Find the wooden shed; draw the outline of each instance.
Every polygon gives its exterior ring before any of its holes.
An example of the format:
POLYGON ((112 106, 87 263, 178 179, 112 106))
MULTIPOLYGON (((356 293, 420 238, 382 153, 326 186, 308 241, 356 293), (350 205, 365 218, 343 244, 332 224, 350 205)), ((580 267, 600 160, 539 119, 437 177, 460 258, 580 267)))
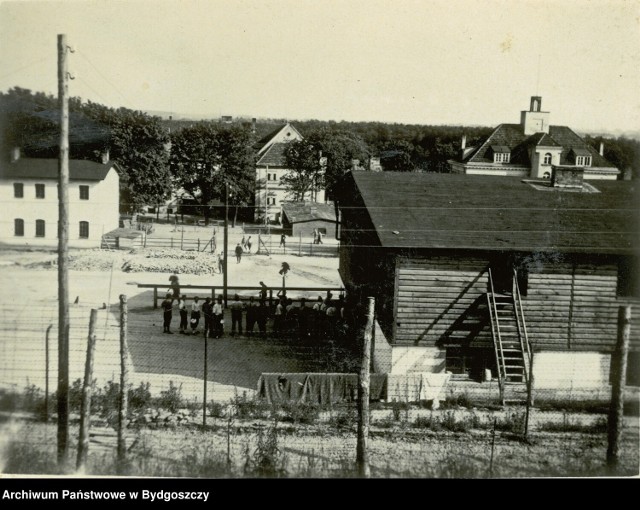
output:
MULTIPOLYGON (((610 359, 617 339, 617 317, 619 305, 639 303, 638 260, 639 239, 638 218, 639 193, 635 181, 600 181, 592 184, 584 182, 576 169, 557 167, 551 181, 474 175, 353 172, 345 176, 338 201, 341 217, 340 273, 348 293, 360 297, 375 296, 378 327, 375 340, 374 365, 378 371, 401 373, 414 371, 445 372, 480 380, 488 375, 501 381, 527 383, 531 353, 536 352, 536 385, 554 387, 566 384, 587 387, 608 383, 610 359)), ((639 373, 640 325, 638 313, 632 311, 630 374, 639 373)))
POLYGON ((295 238, 301 237, 306 238, 312 238, 314 230, 321 232, 324 237, 329 236, 335 236, 336 220, 335 206, 332 204, 320 203, 305 201, 307 202, 284 202, 282 205, 282 224, 284 232, 295 238))

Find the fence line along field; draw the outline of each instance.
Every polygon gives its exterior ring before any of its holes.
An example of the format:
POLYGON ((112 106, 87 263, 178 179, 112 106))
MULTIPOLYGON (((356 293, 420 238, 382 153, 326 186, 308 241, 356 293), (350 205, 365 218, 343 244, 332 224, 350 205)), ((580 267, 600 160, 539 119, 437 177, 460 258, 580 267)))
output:
MULTIPOLYGON (((71 458, 75 453, 91 309, 98 308, 90 437, 86 474, 104 475, 216 477, 270 476, 307 477, 356 476, 357 387, 352 382, 360 367, 359 332, 309 328, 322 334, 299 337, 299 325, 285 326, 275 335, 275 316, 268 317, 266 336, 230 335, 231 313, 225 311, 223 337, 204 342, 201 321, 196 334, 178 335, 179 315, 174 307, 171 336, 162 332, 162 310, 153 308, 153 290, 138 285, 170 286, 169 275, 177 273, 182 285, 222 287, 213 253, 161 248, 131 250, 95 250, 72 252, 70 278, 70 390, 71 458), (127 455, 124 465, 116 456, 120 367, 120 294, 127 295, 128 378, 127 455)), ((536 404, 527 415, 523 406, 504 407, 491 394, 477 395, 473 386, 452 381, 438 407, 399 384, 372 374, 368 452, 371 477, 449 477, 460 478, 560 476, 592 476, 612 473, 606 467, 608 397, 585 401, 584 393, 567 391, 563 402, 552 399, 542 389, 534 393, 536 404)), ((57 382, 57 275, 54 252, 26 252, 0 251, 0 284, 6 291, 0 301, 0 432, 6 439, 0 448, 0 471, 7 473, 71 473, 56 464, 55 394, 57 382), (43 409, 48 379, 48 409, 43 409), (50 422, 38 421, 46 413, 50 422)), ((275 292, 283 286, 280 270, 284 261, 292 267, 286 278, 286 287, 321 288, 340 294, 336 257, 299 257, 291 252, 229 259, 229 287, 254 287, 241 293, 244 300, 259 295, 260 281, 275 292)), ((628 388, 618 475, 637 475, 639 471, 637 388, 628 388)), ((309 300, 322 292, 305 293, 309 300)), ((189 290, 190 299, 201 290, 189 290)), ((202 288, 202 298, 211 294, 202 288)))

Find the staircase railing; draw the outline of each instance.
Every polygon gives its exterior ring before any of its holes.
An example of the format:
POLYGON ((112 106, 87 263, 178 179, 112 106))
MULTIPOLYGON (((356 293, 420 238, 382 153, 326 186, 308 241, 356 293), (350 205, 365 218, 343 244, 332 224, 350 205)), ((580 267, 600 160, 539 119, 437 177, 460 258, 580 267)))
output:
POLYGON ((496 360, 499 387, 502 400, 504 398, 503 389, 503 383, 506 379, 506 368, 503 351, 496 303, 495 294, 491 270, 492 269, 488 268, 488 276, 490 288, 490 292, 487 293, 487 297, 493 341, 496 360))
POLYGON ((516 318, 518 334, 521 350, 523 354, 523 360, 525 379, 528 385, 530 378, 530 370, 531 350, 527 331, 525 318, 522 303, 521 295, 519 287, 517 270, 514 267, 513 274, 513 285, 514 307, 516 318))

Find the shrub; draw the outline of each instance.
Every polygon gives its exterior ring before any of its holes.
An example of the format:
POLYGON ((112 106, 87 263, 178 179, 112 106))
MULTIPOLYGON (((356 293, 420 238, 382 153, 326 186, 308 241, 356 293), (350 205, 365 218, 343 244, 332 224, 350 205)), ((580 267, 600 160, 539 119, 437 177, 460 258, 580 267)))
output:
POLYGON ((131 386, 128 391, 128 406, 130 411, 140 411, 150 406, 152 401, 150 390, 150 382, 145 383, 141 382, 139 386, 134 389, 131 386))
POLYGON ((337 412, 337 413, 330 418, 329 423, 330 425, 339 430, 342 429, 347 429, 351 430, 357 422, 357 414, 356 410, 354 406, 349 406, 337 412))
POLYGON ((282 409, 285 414, 284 421, 289 421, 294 423, 313 424, 318 420, 320 409, 317 404, 306 402, 288 402, 282 405, 282 409))
POLYGON ((270 415, 271 407, 265 402, 256 397, 249 399, 245 391, 240 398, 237 394, 232 401, 232 405, 234 406, 236 416, 240 419, 257 419, 266 418, 270 415))
POLYGON ((157 405, 173 414, 183 407, 183 399, 181 391, 182 385, 176 386, 171 380, 169 383, 169 388, 160 392, 160 395, 157 400, 157 405))

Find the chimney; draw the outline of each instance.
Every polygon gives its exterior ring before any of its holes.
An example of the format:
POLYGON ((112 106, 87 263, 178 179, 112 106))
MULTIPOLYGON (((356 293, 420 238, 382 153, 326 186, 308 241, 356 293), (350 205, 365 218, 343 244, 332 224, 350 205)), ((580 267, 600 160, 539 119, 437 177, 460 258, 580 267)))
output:
POLYGON ((20 147, 13 147, 11 150, 10 155, 10 159, 12 163, 20 159, 21 154, 20 147))
POLYGON ((584 173, 584 167, 560 167, 552 166, 552 185, 554 188, 569 189, 583 189, 584 173))
POLYGON ((110 160, 110 158, 109 149, 105 149, 101 154, 101 160, 102 164, 107 164, 110 160))
POLYGON ((352 159, 351 162, 351 167, 353 171, 357 171, 360 163, 359 159, 352 159))
POLYGON ((602 142, 600 142, 599 151, 600 156, 604 156, 604 143, 602 142))
POLYGON ((632 168, 631 167, 627 167, 623 172, 623 180, 628 181, 632 180, 633 174, 632 168))
POLYGON ((254 135, 256 132, 256 128, 257 120, 256 118, 252 118, 251 131, 254 135))
POLYGON ((466 147, 466 135, 463 134, 462 137, 461 142, 460 155, 460 159, 463 160, 465 155, 466 147))

